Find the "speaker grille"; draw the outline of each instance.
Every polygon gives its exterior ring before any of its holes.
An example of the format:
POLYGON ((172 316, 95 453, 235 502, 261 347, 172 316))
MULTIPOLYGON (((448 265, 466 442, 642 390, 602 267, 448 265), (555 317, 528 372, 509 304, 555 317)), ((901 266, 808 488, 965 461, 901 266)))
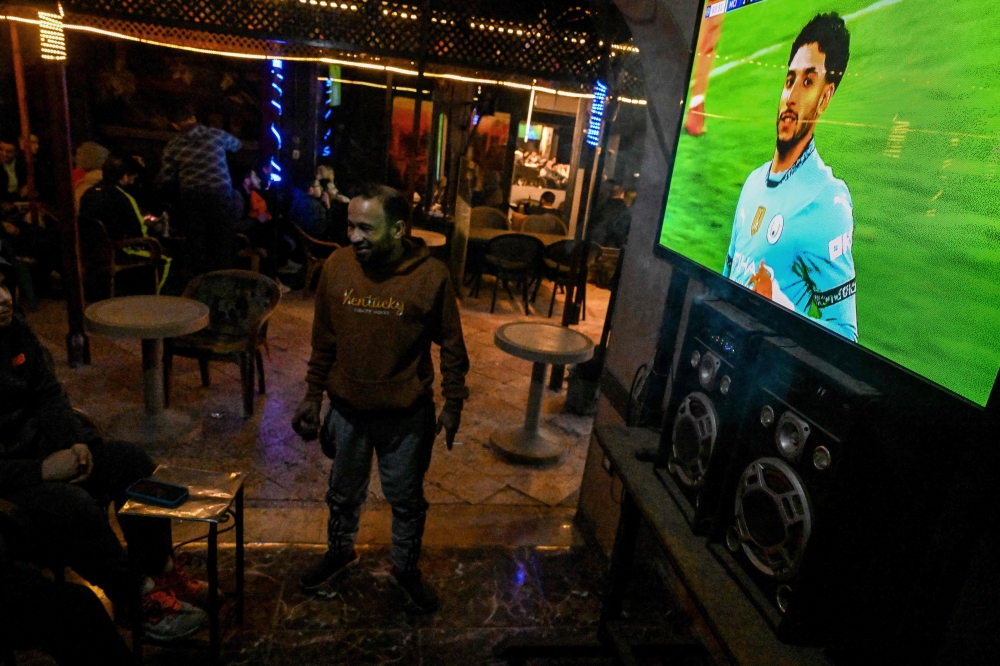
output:
POLYGON ((678 409, 674 424, 671 456, 669 463, 670 469, 683 484, 691 488, 700 487, 704 482, 706 473, 718 433, 718 418, 712 400, 704 393, 697 392, 686 396, 678 409))
POLYGON ((751 463, 741 475, 736 493, 735 504, 736 527, 744 554, 757 569, 766 575, 785 580, 793 576, 801 565, 812 529, 813 516, 809 498, 801 479, 789 465, 777 458, 761 458, 751 463))

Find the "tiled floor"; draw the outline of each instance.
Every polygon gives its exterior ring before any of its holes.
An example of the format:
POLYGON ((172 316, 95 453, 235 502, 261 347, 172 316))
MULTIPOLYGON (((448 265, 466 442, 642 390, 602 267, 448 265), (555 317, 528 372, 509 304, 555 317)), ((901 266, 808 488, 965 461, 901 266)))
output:
MULTIPOLYGON (((302 594, 297 581, 300 571, 320 555, 322 549, 305 545, 248 547, 246 616, 242 627, 228 621, 224 639, 225 664, 341 664, 359 666, 371 664, 500 666, 490 651, 503 638, 557 636, 569 639, 593 638, 598 619, 605 561, 591 548, 556 549, 484 547, 468 549, 428 548, 422 561, 426 579, 439 595, 441 607, 435 615, 416 615, 389 579, 386 547, 362 548, 362 562, 324 595, 302 594)), ((690 640, 685 619, 671 611, 651 571, 639 568, 626 607, 626 617, 667 639, 690 640)), ((165 649, 147 647, 147 665, 209 663, 204 650, 165 649)), ((232 548, 220 552, 222 571, 231 571, 232 548)), ((224 576, 223 586, 232 585, 224 576)))
MULTIPOLYGON (((479 300, 465 298, 460 309, 473 367, 467 380, 471 389, 456 447, 450 453, 439 440, 424 487, 430 504, 421 568, 441 599, 441 609, 430 617, 412 614, 387 577, 390 512, 374 475, 359 537, 362 562, 326 595, 308 596, 300 591, 298 575, 324 552, 326 510, 323 500, 329 463, 315 443, 303 443, 290 428, 290 418, 303 394, 312 312, 311 299, 296 291, 286 296, 269 324, 270 355, 266 360, 268 395, 257 399, 255 416, 243 420, 237 368, 214 365, 212 388, 201 387, 195 362, 175 360, 173 405, 190 413, 196 426, 183 440, 151 446, 149 451, 162 463, 213 469, 247 469, 247 599, 245 624, 225 623, 223 664, 310 664, 497 665, 491 649, 504 638, 556 638, 574 641, 595 637, 606 563, 596 548, 582 544, 572 524, 592 419, 562 412, 566 394, 546 391, 543 423, 567 448, 562 461, 546 469, 521 468, 498 459, 487 446, 490 430, 522 422, 531 364, 506 355, 493 346, 493 332, 500 324, 525 317, 505 298, 491 316, 487 288, 479 300)), ((28 318, 56 358, 59 376, 73 403, 86 409, 102 425, 110 424, 124 408, 141 404, 140 341, 91 337, 93 365, 72 370, 64 363, 65 307, 50 300, 28 318)), ((650 641, 691 639, 685 616, 673 612, 645 557, 637 559, 625 618, 650 641)), ((208 664, 210 658, 204 649, 148 646, 146 664, 208 664)), ((603 324, 608 292, 590 288, 587 321, 578 328, 597 341, 603 324)), ((223 535, 219 562, 223 588, 232 588, 232 533, 223 535)), ((205 529, 191 522, 175 527, 176 542, 201 534, 205 529)), ((20 665, 50 663, 22 654, 20 665)), ((530 662, 568 666, 579 659, 530 662)), ((585 663, 610 664, 598 654, 585 663)), ((540 306, 550 294, 543 288, 538 297, 540 306)), ((670 661, 695 666, 705 661, 670 661)), ((201 545, 185 548, 203 554, 201 545)))
MULTIPOLYGON (((432 505, 428 525, 428 544, 467 545, 453 542, 456 537, 472 543, 567 546, 572 542, 567 525, 575 510, 592 418, 563 413, 565 394, 546 390, 542 424, 567 447, 561 462, 542 470, 517 466, 499 459, 488 447, 490 431, 523 422, 531 364, 508 355, 493 346, 493 332, 503 323, 522 319, 543 320, 551 292, 545 284, 537 296, 542 315, 525 316, 518 306, 501 295, 494 314, 489 313, 491 286, 488 277, 478 300, 466 296, 461 303, 462 322, 472 365, 467 381, 471 391, 455 447, 449 453, 440 437, 425 482, 425 495, 432 505), (471 527, 472 531, 453 531, 456 521, 471 527)), ((244 470, 251 473, 247 485, 247 542, 323 543, 326 511, 323 501, 329 464, 316 443, 304 443, 290 428, 291 417, 303 395, 313 309, 311 295, 296 291, 286 295, 271 320, 268 337, 270 352, 265 359, 268 394, 257 398, 254 417, 243 419, 237 366, 213 363, 211 388, 201 386, 196 362, 175 358, 172 406, 190 413, 196 426, 180 441, 153 445, 148 449, 158 462, 209 469, 244 470)), ((91 335, 92 365, 72 370, 65 364, 66 305, 57 301, 43 301, 41 309, 28 319, 55 356, 59 376, 72 402, 90 413, 104 427, 126 408, 142 404, 139 340, 117 340, 91 335)), ((359 543, 388 544, 388 510, 374 469, 359 543)), ((576 328, 598 341, 602 329, 609 292, 589 286, 587 319, 576 328)), ((551 321, 558 322, 561 314, 561 295, 551 321)), ((180 525, 179 538, 188 535, 180 525)))

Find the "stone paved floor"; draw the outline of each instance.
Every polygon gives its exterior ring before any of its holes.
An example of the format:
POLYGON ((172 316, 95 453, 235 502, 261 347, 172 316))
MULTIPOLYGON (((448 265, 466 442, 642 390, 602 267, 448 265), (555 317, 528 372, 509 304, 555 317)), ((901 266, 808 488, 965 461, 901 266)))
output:
MULTIPOLYGON (((297 581, 302 569, 322 555, 322 546, 265 544, 247 546, 245 624, 236 624, 231 601, 223 606, 223 664, 254 666, 303 666, 308 665, 503 666, 492 654, 493 647, 503 639, 557 638, 566 641, 594 640, 607 561, 596 548, 510 548, 491 546, 464 549, 426 548, 422 562, 426 582, 439 594, 440 610, 432 615, 417 615, 388 578, 387 547, 362 547, 360 563, 321 595, 303 594, 297 581)), ((691 628, 685 614, 675 611, 648 560, 637 558, 622 620, 644 642, 691 642, 691 628)), ((145 646, 145 665, 157 666, 210 664, 205 630, 185 645, 145 646)), ((220 548, 220 584, 223 590, 233 590, 233 548, 220 548)), ((530 661, 538 666, 600 665, 613 663, 609 658, 530 661)), ((38 652, 19 654, 18 666, 51 666, 52 662, 38 652)), ((705 657, 665 661, 648 660, 645 664, 669 663, 673 666, 708 666, 705 657)), ((205 554, 202 546, 184 548, 196 556, 191 572, 204 578, 197 558, 205 554)))
MULTIPOLYGON (((536 301, 543 314, 526 317, 517 305, 501 295, 494 315, 489 313, 492 282, 486 279, 479 299, 463 298, 460 311, 472 366, 467 380, 471 391, 456 445, 449 453, 439 438, 425 484, 425 494, 432 507, 428 519, 427 544, 462 546, 479 544, 568 546, 572 541, 568 524, 574 514, 592 419, 562 412, 566 394, 546 390, 542 424, 564 444, 567 452, 560 462, 542 470, 516 466, 499 459, 487 446, 491 430, 522 423, 532 364, 507 355, 493 345, 493 331, 503 323, 522 319, 543 320, 551 293, 544 284, 536 301), (457 523, 470 528, 461 532, 452 529, 457 523)), ((196 361, 175 358, 172 406, 190 413, 196 427, 180 441, 149 446, 150 453, 161 463, 209 469, 237 469, 251 472, 247 485, 247 542, 322 543, 325 539, 325 507, 323 501, 329 464, 316 443, 303 443, 289 426, 291 417, 303 394, 312 318, 312 296, 296 291, 286 295, 271 320, 268 338, 271 352, 265 358, 268 394, 257 398, 254 417, 243 420, 237 366, 212 363, 212 387, 201 387, 196 361)), ((102 426, 108 426, 125 409, 142 403, 140 341, 91 336, 92 365, 72 370, 65 364, 65 304, 44 300, 41 308, 28 319, 55 356, 59 377, 74 404, 86 410, 102 426)), ((383 544, 389 541, 389 512, 374 471, 358 543, 383 544)), ((597 342, 602 330, 609 292, 589 286, 587 320, 576 327, 597 342)), ((561 314, 561 295, 552 320, 557 323, 561 314)), ((178 539, 188 535, 188 526, 179 526, 178 539)))

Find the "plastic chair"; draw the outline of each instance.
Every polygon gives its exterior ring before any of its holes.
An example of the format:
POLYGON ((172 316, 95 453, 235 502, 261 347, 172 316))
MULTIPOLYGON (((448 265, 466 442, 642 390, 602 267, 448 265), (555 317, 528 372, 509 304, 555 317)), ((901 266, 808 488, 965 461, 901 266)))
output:
POLYGON ((314 275, 321 269, 326 260, 332 252, 341 247, 338 243, 323 241, 313 237, 296 225, 296 229, 302 241, 306 260, 305 284, 304 288, 307 292, 312 289, 314 275))
POLYGON ((210 386, 209 361, 227 361, 236 363, 240 368, 245 418, 253 415, 254 366, 256 361, 260 395, 266 393, 263 363, 260 347, 266 344, 267 320, 280 302, 281 294, 279 286, 274 280, 257 273, 241 270, 224 270, 207 273, 195 278, 188 285, 183 295, 206 304, 210 310, 210 323, 205 329, 188 335, 164 340, 163 375, 165 404, 169 406, 173 356, 179 356, 198 359, 203 386, 210 386))
POLYGON ((260 256, 247 235, 242 233, 237 233, 236 237, 238 249, 236 255, 239 258, 249 259, 250 271, 260 273, 260 256))
POLYGON ((510 226, 506 217, 498 210, 494 208, 485 206, 479 206, 471 209, 470 228, 486 228, 504 230, 510 230, 510 226))
MULTIPOLYGON (((554 243, 546 248, 542 263, 542 274, 535 289, 535 297, 542 279, 547 279, 553 281, 552 294, 548 316, 552 317, 557 291, 561 286, 564 290, 568 284, 573 284, 578 280, 580 271, 585 270, 583 266, 583 258, 586 251, 586 269, 594 265, 602 255, 602 248, 593 242, 568 239, 554 243)), ((585 322, 586 314, 586 287, 582 299, 582 312, 581 317, 585 322)))
MULTIPOLYGON (((538 261, 544 251, 544 244, 537 238, 523 234, 504 234, 491 239, 487 244, 485 256, 486 271, 491 269, 496 278, 490 312, 494 313, 499 285, 502 281, 510 299, 515 301, 508 282, 513 281, 521 285, 525 314, 530 314, 528 292, 538 266, 538 261)), ((473 296, 477 298, 481 279, 481 273, 477 278, 473 296)))
POLYGON ((567 234, 567 228, 564 222, 557 216, 550 214, 533 214, 527 216, 523 221, 521 229, 525 233, 537 233, 566 236, 567 234))

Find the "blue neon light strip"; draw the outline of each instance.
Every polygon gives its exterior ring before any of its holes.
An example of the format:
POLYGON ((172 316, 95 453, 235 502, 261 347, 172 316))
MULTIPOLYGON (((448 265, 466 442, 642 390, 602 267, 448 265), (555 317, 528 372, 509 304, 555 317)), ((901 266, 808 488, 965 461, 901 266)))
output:
POLYGON ((600 140, 601 128, 606 104, 606 100, 608 89, 606 85, 599 81, 595 85, 589 124, 586 135, 586 143, 593 147, 598 147, 600 140))
POLYGON ((759 3, 764 0, 721 0, 707 5, 706 4, 704 18, 711 18, 753 4, 759 3))
POLYGON ((276 138, 278 143, 278 149, 281 150, 282 140, 281 135, 273 123, 269 126, 272 133, 276 138))
POLYGON ((272 62, 272 67, 275 69, 283 69, 283 61, 279 59, 273 59, 272 62))

